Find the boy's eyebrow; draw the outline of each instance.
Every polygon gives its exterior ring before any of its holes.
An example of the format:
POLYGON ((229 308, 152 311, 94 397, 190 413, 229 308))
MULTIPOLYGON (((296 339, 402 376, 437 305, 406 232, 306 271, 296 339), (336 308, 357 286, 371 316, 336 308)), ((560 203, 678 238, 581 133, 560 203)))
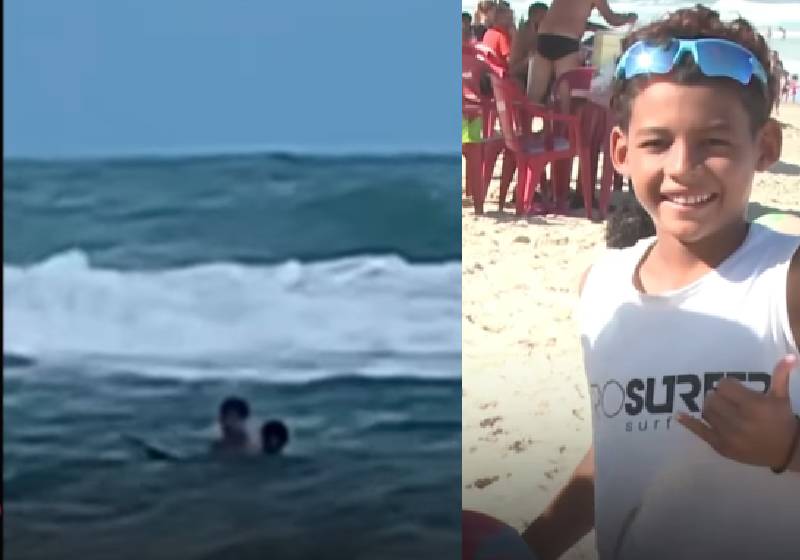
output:
POLYGON ((662 135, 670 135, 670 130, 665 127, 655 127, 649 127, 639 128, 636 132, 636 136, 662 135))
MULTIPOLYGON (((698 128, 697 130, 704 132, 723 131, 729 131, 733 128, 728 120, 724 119, 718 119, 706 125, 698 128)), ((651 127, 647 127, 639 128, 636 133, 636 136, 657 135, 669 135, 672 133, 670 129, 666 127, 653 126, 651 127)))

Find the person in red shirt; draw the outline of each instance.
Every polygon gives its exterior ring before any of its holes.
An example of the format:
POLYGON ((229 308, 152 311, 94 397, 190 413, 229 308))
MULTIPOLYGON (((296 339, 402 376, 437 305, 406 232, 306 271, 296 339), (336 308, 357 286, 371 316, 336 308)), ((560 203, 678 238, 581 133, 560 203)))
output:
POLYGON ((495 18, 495 12, 498 5, 492 0, 483 0, 478 3, 474 18, 473 19, 473 33, 477 41, 482 41, 483 37, 488 29, 492 26, 495 18))
POLYGON ((511 51, 511 37, 514 21, 513 11, 509 8, 501 5, 497 7, 494 25, 485 33, 482 42, 486 47, 489 47, 507 66, 511 51))

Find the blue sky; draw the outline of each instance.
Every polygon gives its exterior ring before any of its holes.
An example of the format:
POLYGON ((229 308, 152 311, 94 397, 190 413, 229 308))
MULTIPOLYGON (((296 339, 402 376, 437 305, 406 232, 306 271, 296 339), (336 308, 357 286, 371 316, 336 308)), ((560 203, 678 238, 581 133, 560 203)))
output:
POLYGON ((351 0, 296 2, 259 0, 5 0, 4 5, 4 157, 57 157, 131 154, 211 152, 268 149, 322 152, 456 152, 460 123, 459 72, 460 3, 453 0, 351 0))

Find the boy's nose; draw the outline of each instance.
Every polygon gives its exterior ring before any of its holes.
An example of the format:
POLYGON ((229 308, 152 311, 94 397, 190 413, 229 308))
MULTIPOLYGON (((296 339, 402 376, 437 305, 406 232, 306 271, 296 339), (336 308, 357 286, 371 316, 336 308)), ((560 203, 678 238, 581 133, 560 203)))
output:
POLYGON ((697 150, 692 148, 692 145, 688 142, 675 140, 666 156, 665 171, 669 176, 678 177, 692 173, 698 167, 698 154, 697 150))

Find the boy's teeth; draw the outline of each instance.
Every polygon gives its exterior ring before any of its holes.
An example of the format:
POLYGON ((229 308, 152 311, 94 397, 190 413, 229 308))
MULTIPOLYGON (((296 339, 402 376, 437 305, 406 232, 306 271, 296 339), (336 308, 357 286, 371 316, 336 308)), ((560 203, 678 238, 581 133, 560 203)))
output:
POLYGON ((712 195, 708 194, 707 195, 685 196, 674 196, 668 197, 669 201, 684 205, 695 205, 704 203, 711 199, 712 195))

